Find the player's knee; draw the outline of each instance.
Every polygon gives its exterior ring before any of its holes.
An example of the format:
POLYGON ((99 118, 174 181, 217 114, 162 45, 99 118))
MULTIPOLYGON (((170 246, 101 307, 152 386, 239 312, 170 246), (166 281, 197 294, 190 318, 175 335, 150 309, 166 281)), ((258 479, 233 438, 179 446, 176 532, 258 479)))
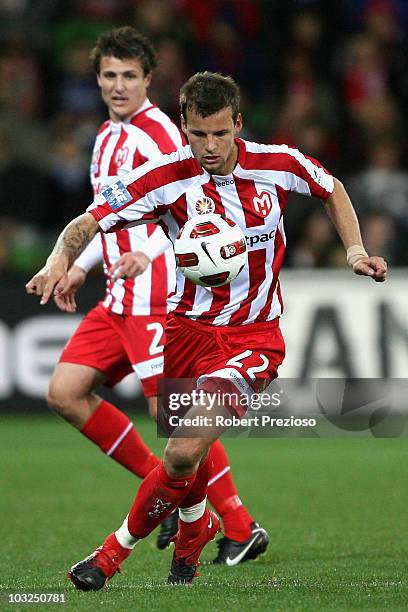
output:
POLYGON ((174 449, 166 452, 163 460, 164 466, 168 474, 173 477, 181 476, 193 473, 197 468, 198 462, 194 461, 194 457, 193 457, 187 453, 174 449))
POLYGON ((47 396, 47 402, 49 407, 68 420, 75 416, 75 410, 77 395, 74 388, 70 385, 68 385, 66 381, 57 376, 52 378, 49 385, 47 396))
POLYGON ((170 442, 165 449, 163 461, 165 469, 170 476, 181 476, 193 473, 197 470, 199 464, 202 457, 202 450, 193 446, 195 445, 188 446, 170 442))

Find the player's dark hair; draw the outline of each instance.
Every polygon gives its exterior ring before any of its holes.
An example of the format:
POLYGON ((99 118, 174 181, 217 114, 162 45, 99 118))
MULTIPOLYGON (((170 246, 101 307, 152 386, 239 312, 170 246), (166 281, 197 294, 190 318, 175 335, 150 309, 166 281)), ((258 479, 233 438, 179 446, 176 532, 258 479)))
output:
POLYGON ((99 75, 100 69, 101 58, 106 56, 111 57, 115 57, 121 60, 135 58, 139 60, 143 68, 144 76, 151 72, 157 65, 157 60, 155 51, 149 40, 142 34, 132 27, 128 26, 116 28, 102 34, 98 38, 95 46, 92 50, 90 56, 95 72, 99 75))
POLYGON ((240 99, 240 93, 239 88, 232 77, 206 71, 197 73, 188 79, 186 83, 181 87, 179 100, 181 113, 186 121, 186 110, 192 110, 203 118, 214 114, 227 107, 231 107, 233 119, 235 123, 239 111, 240 99))

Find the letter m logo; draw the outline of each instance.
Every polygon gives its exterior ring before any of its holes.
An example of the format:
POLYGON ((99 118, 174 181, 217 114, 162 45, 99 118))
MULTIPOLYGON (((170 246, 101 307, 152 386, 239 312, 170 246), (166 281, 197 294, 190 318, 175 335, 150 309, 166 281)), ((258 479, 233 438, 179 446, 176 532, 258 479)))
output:
POLYGON ((118 168, 125 164, 127 160, 129 152, 129 148, 127 147, 120 147, 116 152, 114 160, 118 168))
POLYGON ((256 213, 264 217, 268 216, 273 206, 272 201, 271 194, 263 190, 259 196, 259 197, 254 196, 253 201, 253 205, 256 213))

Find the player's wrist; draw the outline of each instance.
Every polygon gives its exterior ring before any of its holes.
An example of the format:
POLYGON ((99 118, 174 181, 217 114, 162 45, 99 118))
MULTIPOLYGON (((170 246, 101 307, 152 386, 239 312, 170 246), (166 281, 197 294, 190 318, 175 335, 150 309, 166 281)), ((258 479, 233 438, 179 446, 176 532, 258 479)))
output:
POLYGON ((47 259, 46 264, 48 267, 61 266, 67 269, 68 269, 69 265, 69 257, 66 255, 62 253, 52 253, 47 259))
POLYGON ((368 257, 367 253, 362 245, 353 245, 347 248, 347 263, 352 267, 362 259, 368 257))
POLYGON ((76 263, 74 263, 71 268, 70 270, 79 274, 85 277, 87 276, 89 270, 85 269, 83 265, 80 265, 76 263))
POLYGON ((148 263, 150 263, 155 259, 154 254, 153 254, 146 249, 146 251, 142 249, 137 250, 139 251, 135 251, 135 254, 139 254, 144 256, 148 259, 148 263))

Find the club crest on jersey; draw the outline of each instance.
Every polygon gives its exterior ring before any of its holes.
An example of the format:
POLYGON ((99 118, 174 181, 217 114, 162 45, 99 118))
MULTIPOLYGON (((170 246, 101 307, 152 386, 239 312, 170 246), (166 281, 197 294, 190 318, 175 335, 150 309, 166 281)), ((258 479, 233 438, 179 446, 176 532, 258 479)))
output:
POLYGON ((195 209, 198 214, 202 214, 213 213, 215 210, 215 204, 213 200, 209 197, 204 196, 204 197, 196 201, 195 205, 195 209))
POLYGON ((100 173, 101 149, 98 149, 94 151, 91 162, 91 174, 94 175, 99 175, 100 173))
POLYGON ((125 164, 127 160, 129 152, 129 148, 125 146, 118 149, 115 154, 114 161, 117 167, 119 167, 125 164))
POLYGON ((121 181, 117 181, 105 189, 101 192, 103 196, 108 203, 111 209, 115 210, 123 206, 132 200, 132 197, 128 191, 125 186, 121 181))
POLYGON ((262 191, 258 198, 256 195, 253 199, 253 205, 256 213, 264 217, 268 216, 271 210, 273 205, 271 195, 266 191, 262 191))

